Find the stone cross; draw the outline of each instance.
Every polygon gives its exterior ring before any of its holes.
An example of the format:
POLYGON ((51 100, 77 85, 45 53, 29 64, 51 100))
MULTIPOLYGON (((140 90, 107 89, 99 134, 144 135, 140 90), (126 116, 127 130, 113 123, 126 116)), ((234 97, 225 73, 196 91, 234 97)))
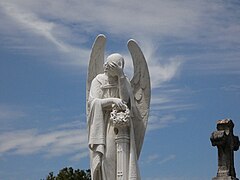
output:
POLYGON ((212 145, 213 146, 217 146, 218 150, 218 167, 217 176, 212 179, 214 180, 237 180, 234 165, 234 151, 238 151, 240 143, 238 136, 234 136, 233 132, 234 124, 231 119, 224 119, 226 120, 221 120, 217 121, 217 131, 213 132, 210 138, 212 145))

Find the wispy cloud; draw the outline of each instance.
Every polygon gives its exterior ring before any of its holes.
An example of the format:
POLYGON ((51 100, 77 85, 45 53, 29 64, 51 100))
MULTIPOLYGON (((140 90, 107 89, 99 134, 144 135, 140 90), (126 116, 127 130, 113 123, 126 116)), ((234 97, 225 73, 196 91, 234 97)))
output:
POLYGON ((99 3, 92 1, 80 2, 75 0, 70 2, 67 2, 62 0, 49 2, 49 1, 44 0, 40 2, 26 0, 21 2, 17 1, 12 1, 13 3, 22 8, 26 9, 30 9, 36 13, 44 17, 48 16, 58 20, 60 19, 65 22, 70 22, 83 23, 84 25, 82 28, 88 31, 91 31, 99 29, 107 29, 113 33, 122 35, 126 33, 137 34, 142 34, 143 31, 146 34, 168 34, 170 33, 181 36, 186 33, 187 30, 190 31, 196 26, 199 21, 202 9, 205 4, 200 2, 192 3, 190 1, 186 2, 170 1, 157 1, 155 0, 150 3, 143 1, 137 3, 134 1, 123 2, 115 1, 103 1, 99 3), (71 11, 63 11, 67 9, 71 9, 71 11), (116 13, 121 9, 121 13, 116 13))
MULTIPOLYGON (((180 69, 181 61, 180 62, 178 58, 171 58, 173 59, 169 60, 169 63, 162 65, 159 63, 154 63, 149 65, 151 77, 152 77, 151 82, 152 80, 152 86, 153 88, 158 87, 164 83, 169 81, 176 76, 180 69)), ((159 60, 154 61, 157 62, 159 62, 159 60)))
POLYGON ((150 163, 164 164, 175 159, 176 157, 176 155, 172 154, 165 156, 167 157, 162 157, 158 154, 152 154, 148 156, 147 157, 145 162, 149 164, 150 163))
POLYGON ((172 154, 168 156, 158 162, 158 164, 163 164, 173 160, 176 158, 176 155, 172 154))
POLYGON ((89 151, 82 151, 80 152, 79 152, 75 155, 70 158, 71 161, 79 161, 81 159, 89 156, 89 151))
POLYGON ((6 154, 6 153, 22 155, 37 154, 42 154, 46 157, 50 157, 59 156, 66 154, 68 154, 80 159, 87 156, 86 151, 87 153, 87 134, 86 129, 82 129, 77 126, 73 128, 66 128, 48 131, 49 132, 40 132, 36 129, 18 130, 9 132, 1 133, 0 136, 0 154, 6 154))
POLYGON ((228 85, 230 86, 225 86, 221 87, 221 90, 229 92, 235 92, 240 93, 240 85, 228 85))
POLYGON ((153 89, 152 91, 151 106, 151 110, 154 111, 159 111, 164 110, 165 112, 172 111, 170 112, 186 110, 195 108, 196 106, 189 101, 189 96, 190 96, 194 94, 194 91, 190 89, 185 87, 183 88, 177 88, 170 84, 170 83, 166 86, 163 85, 159 88, 153 89))
MULTIPOLYGON (((212 36, 214 36, 209 40, 213 41, 217 35, 218 39, 221 38, 227 41, 234 39, 233 33, 239 32, 238 25, 234 23, 239 19, 235 16, 231 16, 236 12, 229 11, 229 8, 234 8, 234 4, 223 2, 210 2, 206 0, 196 1, 185 0, 180 2, 176 0, 170 1, 160 0, 162 1, 153 0, 150 2, 142 1, 142 0, 137 3, 133 1, 122 2, 118 1, 102 1, 99 3, 92 1, 80 2, 75 0, 68 2, 61 0, 48 2, 47 0, 39 1, 25 0, 20 2, 16 0, 12 0, 11 3, 17 7, 26 11, 30 11, 43 19, 51 19, 63 24, 72 23, 76 24, 79 28, 78 32, 97 32, 101 31, 110 32, 118 36, 132 36, 142 38, 170 37, 169 36, 194 40, 200 38, 204 33, 207 37, 201 39, 207 39, 212 36), (219 34, 229 35, 225 38, 224 36, 219 36, 219 34), (219 29, 218 34, 214 34, 218 28, 219 29), (216 19, 220 17, 224 18, 222 20, 216 19), (67 9, 72 9, 69 11, 63 11, 67 9), (121 9, 121 13, 116 13, 121 9), (221 26, 223 24, 227 25, 225 27, 221 26), (209 30, 204 32, 201 30, 209 30)), ((5 3, 10 2, 5 0, 5 3)))
MULTIPOLYGON (((67 43, 65 37, 69 36, 72 37, 71 33, 67 31, 65 27, 62 25, 53 21, 46 19, 40 18, 39 15, 29 9, 23 8, 15 4, 7 2, 1 2, 0 5, 4 11, 4 12, 9 18, 4 21, 14 21, 16 25, 22 32, 24 28, 25 34, 25 41, 22 45, 28 41, 30 42, 35 40, 42 41, 42 38, 48 41, 57 48, 59 52, 63 53, 67 58, 68 56, 68 61, 61 61, 57 63, 80 65, 87 65, 87 61, 89 54, 89 49, 84 48, 80 48, 67 43), (35 37, 31 35, 35 33, 35 37)), ((78 41, 81 42, 81 40, 78 41)))
POLYGON ((25 10, 22 10, 17 6, 13 4, 5 2, 2 2, 1 4, 5 11, 7 15, 8 15, 16 21, 19 25, 23 27, 30 32, 33 32, 37 34, 41 35, 53 43, 59 48, 64 51, 68 51, 66 50, 68 49, 64 43, 59 41, 53 36, 52 32, 55 25, 53 24, 55 23, 46 22, 40 19, 34 14, 25 10))
MULTIPOLYGON (((181 68, 184 64, 184 60, 181 56, 172 57, 168 59, 164 59, 157 51, 158 49, 158 45, 153 41, 148 39, 144 39, 146 40, 138 41, 139 45, 142 50, 148 65, 150 76, 151 84, 151 88, 157 88, 161 86, 165 83, 168 82, 180 74, 181 70, 181 68)), ((133 75, 133 69, 132 60, 129 52, 123 51, 124 52, 120 52, 123 56, 125 59, 126 64, 125 69, 126 74, 131 78, 133 75)))
POLYGON ((167 86, 163 86, 159 88, 153 90, 152 96, 151 100, 150 113, 147 130, 149 132, 171 126, 175 124, 184 123, 187 121, 187 118, 181 115, 180 114, 179 112, 185 111, 189 111, 196 108, 197 106, 196 104, 192 102, 190 98, 193 93, 195 93, 191 90, 186 88, 180 89, 181 88, 176 88, 173 86, 169 85, 167 86))
POLYGON ((146 163, 153 163, 151 162, 155 161, 159 159, 159 155, 157 154, 152 154, 148 156, 146 160, 146 163))
POLYGON ((196 108, 196 105, 194 104, 170 104, 166 105, 167 104, 163 105, 156 105, 151 107, 151 110, 156 111, 170 111, 168 110, 176 112, 178 111, 189 110, 196 108))
POLYGON ((175 115, 169 114, 165 115, 161 115, 163 116, 155 115, 151 115, 149 118, 149 122, 147 127, 147 131, 149 132, 151 131, 160 129, 165 128, 173 124, 178 123, 182 123, 186 122, 186 119, 182 118, 176 118, 175 115))
POLYGON ((184 61, 181 57, 172 57, 168 59, 164 59, 157 51, 158 47, 158 45, 152 41, 147 40, 143 40, 141 44, 144 51, 144 54, 146 59, 148 63, 149 71, 151 79, 151 82, 152 88, 156 88, 162 85, 162 84, 171 80, 180 72, 180 69, 184 61))
MULTIPOLYGON (((67 2, 62 0, 58 1, 39 1, 25 0, 20 2, 15 0, 9 1, 1 1, 2 10, 12 19, 6 19, 7 22, 14 20, 19 27, 24 28, 31 34, 40 35, 57 47, 60 51, 67 52, 68 56, 76 60, 67 62, 71 64, 80 64, 85 65, 88 58, 90 47, 84 48, 83 42, 89 41, 88 35, 96 36, 95 33, 106 32, 117 38, 121 37, 125 39, 130 37, 138 39, 141 42, 149 41, 151 44, 149 52, 157 50, 156 54, 151 56, 145 55, 150 59, 149 64, 151 71, 153 85, 158 86, 161 82, 170 80, 178 73, 182 63, 182 59, 189 58, 184 56, 179 58, 178 53, 168 57, 165 63, 161 62, 161 56, 159 52, 168 42, 174 44, 174 46, 168 46, 174 50, 177 48, 186 52, 193 47, 197 48, 200 53, 194 55, 198 57, 204 51, 210 50, 212 52, 217 49, 231 49, 232 52, 236 52, 239 46, 239 33, 240 29, 238 24, 239 14, 235 11, 231 11, 228 9, 237 9, 233 4, 225 2, 193 1, 188 0, 179 2, 175 0, 171 1, 151 1, 151 3, 143 1, 137 3, 134 1, 128 2, 110 1, 103 1, 100 3, 86 1, 86 2, 73 1, 67 2), (122 13, 117 13, 120 8, 122 13), (80 59, 87 60, 81 62, 80 59)), ((222 64, 227 61, 225 58, 222 62, 220 59, 216 65, 222 64)), ((31 36, 31 41, 36 38, 42 42, 41 38, 31 36)), ((191 61, 193 62, 196 57, 190 57, 191 61)), ((148 48, 144 48, 147 55, 148 48)), ((8 27, 3 30, 8 32, 8 27)), ((230 68, 235 68, 234 63, 230 68)), ((195 67, 198 64, 193 63, 195 67)))
POLYGON ((26 113, 22 110, 14 106, 4 105, 5 104, 0 104, 0 122, 9 120, 10 119, 17 119, 22 118, 26 116, 26 113))
POLYGON ((227 49, 229 50, 223 48, 217 49, 211 49, 207 50, 204 52, 200 52, 185 56, 185 61, 186 59, 187 63, 185 63, 185 69, 192 72, 193 74, 201 72, 203 72, 207 75, 208 74, 237 74, 237 76, 240 72, 240 62, 239 58, 240 54, 236 48, 236 46, 232 46, 233 49, 227 49), (211 51, 213 52, 208 52, 211 51))
MULTIPOLYGON (((16 28, 15 34, 18 34, 19 29, 27 31, 23 43, 28 44, 34 40, 42 41, 46 40, 64 54, 64 58, 69 60, 58 61, 60 63, 86 66, 90 51, 90 46, 86 46, 86 42, 93 41, 89 39, 89 35, 96 36, 96 33, 103 33, 107 32, 111 38, 119 39, 136 38, 141 44, 149 64, 153 87, 158 87, 163 83, 171 80, 178 75, 184 62, 184 66, 189 67, 189 70, 202 70, 210 72, 215 72, 220 69, 225 73, 230 72, 239 73, 239 61, 236 59, 240 40, 238 35, 240 31, 237 11, 231 11, 228 9, 237 9, 233 4, 224 2, 195 1, 185 0, 180 2, 176 0, 170 1, 159 1, 153 0, 151 3, 143 1, 137 3, 134 1, 128 2, 110 1, 103 1, 100 3, 90 1, 80 2, 75 0, 68 2, 62 0, 49 2, 45 0, 36 2, 31 0, 25 0, 20 2, 15 0, 9 1, 4 0, 0 2, 1 9, 9 18, 4 18, 7 25, 13 20, 16 28), (166 46, 172 50, 173 54, 162 56, 161 51, 166 46), (122 13, 117 13, 120 8, 122 13)), ((14 31, 12 26, 6 27, 3 32, 14 31)), ((53 49, 53 52, 60 53, 53 49)))

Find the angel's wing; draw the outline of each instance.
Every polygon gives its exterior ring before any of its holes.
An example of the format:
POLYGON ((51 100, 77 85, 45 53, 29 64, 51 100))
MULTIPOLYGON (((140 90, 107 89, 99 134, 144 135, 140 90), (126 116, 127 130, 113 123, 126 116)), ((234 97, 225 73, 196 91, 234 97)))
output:
POLYGON ((134 126, 135 132, 135 134, 137 153, 139 156, 141 149, 146 129, 148 120, 149 108, 150 105, 151 91, 150 79, 148 67, 144 56, 140 48, 136 42, 136 41, 132 39, 128 41, 128 48, 131 54, 133 62, 134 70, 134 74, 132 79, 131 80, 131 85, 133 89, 133 93, 136 104, 137 109, 140 116, 137 117, 140 119, 135 120, 134 126))
POLYGON ((88 69, 87 83, 86 86, 86 106, 87 116, 89 113, 88 103, 89 93, 92 81, 98 74, 103 73, 104 55, 105 50, 106 38, 104 35, 101 34, 97 36, 94 43, 92 47, 88 69))

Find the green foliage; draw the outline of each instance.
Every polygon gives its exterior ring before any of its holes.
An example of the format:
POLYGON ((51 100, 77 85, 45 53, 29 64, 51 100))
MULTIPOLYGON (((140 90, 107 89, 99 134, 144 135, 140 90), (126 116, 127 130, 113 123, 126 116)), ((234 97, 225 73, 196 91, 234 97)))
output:
POLYGON ((91 173, 89 169, 87 170, 78 170, 80 169, 75 170, 71 167, 67 168, 67 167, 59 171, 58 175, 56 176, 54 176, 53 172, 50 172, 46 179, 47 180, 91 180, 91 173))

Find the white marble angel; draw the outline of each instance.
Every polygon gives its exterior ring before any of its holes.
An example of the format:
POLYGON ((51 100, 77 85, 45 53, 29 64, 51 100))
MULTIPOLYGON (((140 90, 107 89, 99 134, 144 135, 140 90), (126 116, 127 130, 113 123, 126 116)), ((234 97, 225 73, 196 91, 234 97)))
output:
POLYGON ((88 69, 87 86, 87 102, 88 140, 88 144, 90 152, 90 161, 92 180, 115 180, 119 179, 128 180, 141 180, 138 165, 138 161, 143 142, 148 119, 150 99, 150 77, 146 61, 142 52, 135 40, 128 40, 128 46, 133 62, 134 72, 133 79, 129 80, 124 73, 124 59, 120 54, 116 53, 109 55, 104 63, 104 58, 106 38, 104 35, 99 35, 96 39, 93 45, 88 69), (117 145, 116 138, 121 129, 129 135, 123 137, 127 140, 120 142, 125 142, 129 143, 125 146, 120 147, 125 158, 125 170, 121 170, 121 162, 117 154, 121 151, 117 145), (118 114, 120 118, 117 119, 118 114))

